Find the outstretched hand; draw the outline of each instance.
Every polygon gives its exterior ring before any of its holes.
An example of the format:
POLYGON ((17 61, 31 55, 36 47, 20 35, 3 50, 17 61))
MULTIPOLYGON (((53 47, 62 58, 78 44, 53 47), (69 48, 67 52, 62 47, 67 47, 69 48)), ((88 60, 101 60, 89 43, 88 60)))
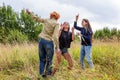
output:
POLYGON ((28 10, 30 9, 26 9, 26 13, 30 14, 32 13, 28 10))
POLYGON ((78 21, 79 15, 80 14, 76 15, 76 23, 78 21))
POLYGON ((63 24, 61 22, 60 29, 61 31, 63 28, 63 24))

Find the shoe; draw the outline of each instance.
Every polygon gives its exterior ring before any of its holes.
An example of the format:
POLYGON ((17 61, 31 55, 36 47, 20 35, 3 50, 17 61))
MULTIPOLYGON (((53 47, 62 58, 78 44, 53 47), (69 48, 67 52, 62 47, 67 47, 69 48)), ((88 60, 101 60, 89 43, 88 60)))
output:
POLYGON ((70 70, 72 70, 72 67, 66 67, 70 70))
POLYGON ((48 76, 46 75, 42 75, 43 78, 46 78, 48 76))
POLYGON ((51 75, 54 76, 58 69, 56 68, 54 68, 51 75))

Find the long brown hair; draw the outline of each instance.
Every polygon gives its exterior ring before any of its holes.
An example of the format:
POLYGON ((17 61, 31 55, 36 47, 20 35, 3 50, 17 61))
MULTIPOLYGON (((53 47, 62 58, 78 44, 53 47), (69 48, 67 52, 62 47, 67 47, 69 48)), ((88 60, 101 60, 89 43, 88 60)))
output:
POLYGON ((83 19, 83 21, 85 21, 87 23, 86 28, 86 32, 89 31, 92 33, 93 36, 93 33, 92 28, 88 19, 83 19))
MULTIPOLYGON (((62 24, 67 24, 68 26, 68 33, 70 29, 70 25, 69 22, 65 22, 62 24)), ((63 29, 64 31, 64 26, 63 29)))

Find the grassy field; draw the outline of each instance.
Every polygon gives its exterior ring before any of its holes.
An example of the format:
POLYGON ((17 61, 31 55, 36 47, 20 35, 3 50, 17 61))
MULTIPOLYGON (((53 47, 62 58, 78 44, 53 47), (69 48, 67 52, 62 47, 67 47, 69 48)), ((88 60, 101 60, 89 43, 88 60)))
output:
MULTIPOLYGON (((91 71, 88 67, 88 65, 86 61, 85 62, 86 66, 86 70, 82 70, 80 67, 79 63, 80 43, 76 42, 73 42, 71 47, 69 50, 69 51, 72 56, 74 62, 74 66, 72 70, 68 70, 67 67, 67 62, 63 59, 59 70, 55 75, 54 77, 49 77, 45 80, 120 80, 120 43, 116 42, 103 42, 95 41, 93 45, 92 54, 93 52, 93 61, 95 65, 95 71, 91 71)), ((31 43, 33 44, 9 45, 10 44, 4 45, 0 44, 0 80, 37 80, 38 77, 39 58, 38 57, 38 44, 36 43, 31 43)), ((53 67, 55 63, 55 57, 53 60, 53 67)), ((41 77, 40 80, 43 80, 41 77)))

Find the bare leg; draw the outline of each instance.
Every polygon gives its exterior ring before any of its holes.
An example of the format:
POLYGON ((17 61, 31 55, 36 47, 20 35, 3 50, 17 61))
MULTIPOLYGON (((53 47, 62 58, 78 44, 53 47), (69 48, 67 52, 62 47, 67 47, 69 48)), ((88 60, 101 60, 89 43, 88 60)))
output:
POLYGON ((61 52, 57 53, 56 52, 56 57, 55 68, 54 67, 52 75, 56 74, 55 73, 59 68, 60 62, 61 64, 61 52))
POLYGON ((67 60, 68 64, 68 69, 70 69, 71 70, 73 66, 73 62, 71 57, 69 53, 64 53, 63 55, 66 60, 67 60))

